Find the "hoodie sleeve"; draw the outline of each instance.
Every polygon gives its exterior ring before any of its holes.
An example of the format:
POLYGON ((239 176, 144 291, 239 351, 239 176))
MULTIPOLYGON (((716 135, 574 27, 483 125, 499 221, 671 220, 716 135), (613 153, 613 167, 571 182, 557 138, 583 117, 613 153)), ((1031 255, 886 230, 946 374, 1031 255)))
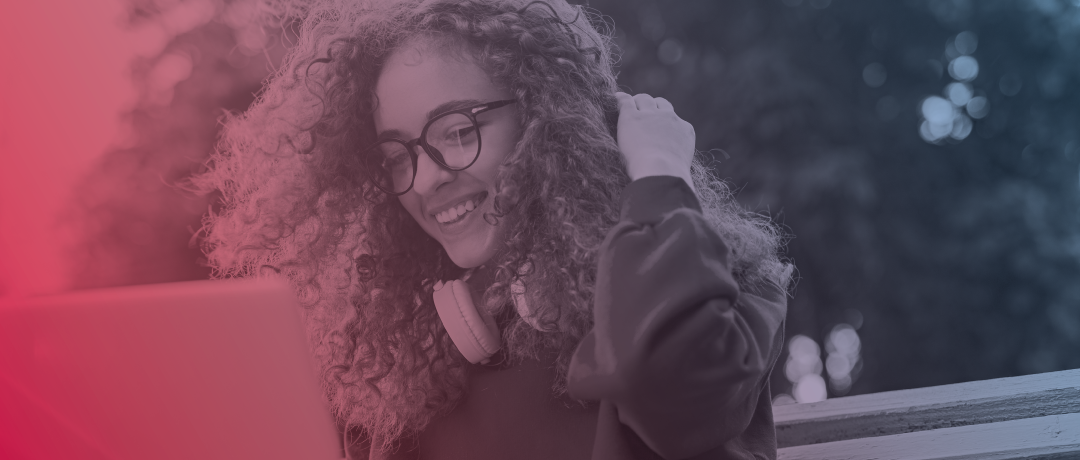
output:
POLYGON ((635 180, 624 191, 620 222, 608 234, 600 250, 594 306, 594 329, 586 336, 573 356, 568 377, 569 391, 574 398, 603 401, 614 406, 619 422, 632 430, 654 452, 664 458, 687 458, 712 450, 740 436, 750 423, 782 343, 782 325, 786 312, 786 294, 778 287, 767 288, 763 296, 741 292, 731 272, 729 247, 703 216, 698 200, 684 180, 664 175, 635 180))

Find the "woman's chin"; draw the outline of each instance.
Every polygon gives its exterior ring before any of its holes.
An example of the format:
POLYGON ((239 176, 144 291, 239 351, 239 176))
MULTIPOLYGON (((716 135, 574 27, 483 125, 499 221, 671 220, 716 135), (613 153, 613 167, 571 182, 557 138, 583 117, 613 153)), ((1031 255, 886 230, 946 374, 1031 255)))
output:
POLYGON ((465 269, 475 268, 482 265, 492 258, 495 251, 485 250, 488 248, 474 246, 470 247, 465 245, 456 245, 456 247, 450 248, 445 248, 452 262, 459 267, 465 269))
POLYGON ((460 268, 469 269, 479 267, 494 258, 501 248, 504 241, 504 236, 501 227, 490 227, 474 232, 466 238, 462 238, 455 241, 444 241, 443 246, 452 262, 460 268))

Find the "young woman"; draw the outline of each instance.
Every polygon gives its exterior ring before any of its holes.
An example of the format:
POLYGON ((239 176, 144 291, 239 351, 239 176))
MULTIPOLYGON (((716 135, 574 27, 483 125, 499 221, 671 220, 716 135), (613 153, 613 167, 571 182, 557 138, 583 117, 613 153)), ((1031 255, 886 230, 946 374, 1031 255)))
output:
POLYGON ((297 288, 306 309, 313 344, 323 364, 327 394, 342 426, 349 458, 498 459, 755 458, 776 456, 767 376, 780 351, 791 267, 778 260, 779 235, 766 219, 741 211, 723 184, 694 164, 694 131, 663 98, 617 93, 608 42, 583 11, 560 0, 327 1, 284 6, 304 16, 299 42, 250 111, 228 121, 220 148, 199 185, 222 193, 224 206, 207 218, 205 245, 219 277, 284 274, 297 288))

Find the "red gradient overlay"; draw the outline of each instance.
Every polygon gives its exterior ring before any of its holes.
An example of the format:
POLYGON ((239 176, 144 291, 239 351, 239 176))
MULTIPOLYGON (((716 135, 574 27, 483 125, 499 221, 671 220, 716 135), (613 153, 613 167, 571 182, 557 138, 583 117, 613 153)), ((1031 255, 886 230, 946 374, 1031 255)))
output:
POLYGON ((337 439, 332 419, 320 394, 315 370, 292 289, 281 282, 249 281, 204 281, 82 291, 70 294, 0 301, 0 460, 107 459, 116 460, 165 459, 338 459, 337 439))
POLYGON ((43 0, 4 2, 0 16, 0 58, 4 69, 0 76, 0 151, 4 162, 0 172, 0 295, 18 295, 56 291, 65 288, 68 269, 63 252, 65 238, 58 226, 75 182, 108 145, 118 139, 120 111, 134 103, 135 93, 128 77, 128 64, 139 46, 145 47, 146 41, 123 29, 123 5, 117 0, 43 0))

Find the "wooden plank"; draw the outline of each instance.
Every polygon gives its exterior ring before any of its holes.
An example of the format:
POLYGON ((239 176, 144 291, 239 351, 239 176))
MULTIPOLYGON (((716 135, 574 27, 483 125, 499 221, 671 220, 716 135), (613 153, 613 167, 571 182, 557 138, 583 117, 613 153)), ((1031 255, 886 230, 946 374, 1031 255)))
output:
POLYGON ((1080 369, 1049 373, 863 395, 831 399, 817 403, 774 406, 778 446, 786 447, 972 425, 1061 414, 1080 413, 1080 369))
POLYGON ((890 460, 960 460, 1073 459, 1080 458, 1080 414, 1067 414, 935 430, 783 448, 778 450, 778 460, 863 460, 867 459, 890 460))

